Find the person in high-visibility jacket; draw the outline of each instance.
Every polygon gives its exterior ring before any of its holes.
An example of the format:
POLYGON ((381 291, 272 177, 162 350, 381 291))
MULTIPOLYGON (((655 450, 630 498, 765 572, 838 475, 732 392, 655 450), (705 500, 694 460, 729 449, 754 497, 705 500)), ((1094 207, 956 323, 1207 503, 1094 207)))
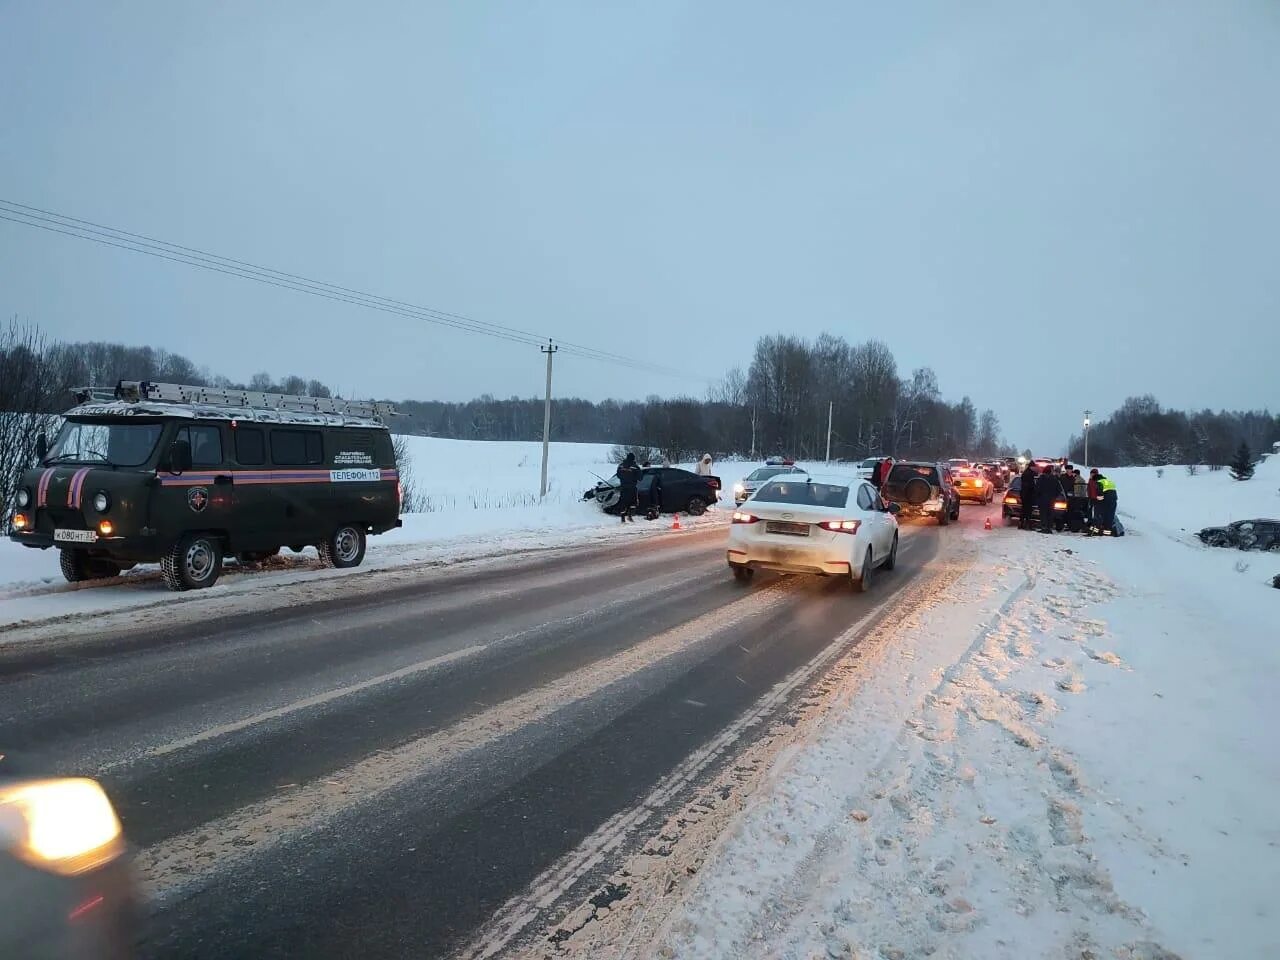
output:
POLYGON ((1094 526, 1096 531, 1105 534, 1113 534, 1118 502, 1118 497, 1115 483, 1100 472, 1097 477, 1097 487, 1098 493, 1095 505, 1095 521, 1094 526))

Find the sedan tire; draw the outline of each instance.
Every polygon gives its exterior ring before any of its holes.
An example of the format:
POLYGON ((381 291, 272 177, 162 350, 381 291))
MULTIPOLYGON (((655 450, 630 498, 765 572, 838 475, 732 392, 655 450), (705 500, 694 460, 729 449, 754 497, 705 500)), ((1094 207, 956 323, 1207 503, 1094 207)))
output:
POLYGON ((891 571, 896 568, 896 559, 899 543, 899 536, 895 532, 890 551, 888 557, 882 565, 884 570, 891 571))
POLYGON ((864 558, 860 577, 852 582, 856 592, 866 593, 870 588, 873 577, 874 566, 872 550, 869 546, 864 558))
POLYGON ((695 496, 690 499, 686 506, 686 510, 690 516, 700 516, 706 513, 707 507, 707 503, 703 498, 695 496))

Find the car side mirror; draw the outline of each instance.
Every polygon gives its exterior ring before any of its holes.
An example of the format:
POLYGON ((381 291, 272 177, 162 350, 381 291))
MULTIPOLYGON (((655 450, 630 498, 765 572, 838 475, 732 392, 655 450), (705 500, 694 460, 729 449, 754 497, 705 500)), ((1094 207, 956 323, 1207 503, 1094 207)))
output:
POLYGON ((190 442, 186 440, 176 440, 171 444, 168 460, 169 473, 178 474, 190 471, 192 467, 192 452, 190 442))
POLYGON ((35 448, 36 454, 38 460, 43 461, 47 455, 49 450, 49 445, 46 433, 42 432, 36 436, 35 448))
POLYGON ((898 515, 901 511, 901 505, 895 502, 891 502, 885 507, 885 511, 893 515, 898 515))

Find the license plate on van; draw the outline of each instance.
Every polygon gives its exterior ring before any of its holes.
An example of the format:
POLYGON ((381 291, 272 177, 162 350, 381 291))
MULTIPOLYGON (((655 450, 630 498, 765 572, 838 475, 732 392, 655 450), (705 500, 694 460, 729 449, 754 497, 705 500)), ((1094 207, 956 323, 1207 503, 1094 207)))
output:
POLYGON ((54 536, 55 541, 65 542, 86 543, 92 543, 96 541, 97 535, 96 531, 90 530, 64 529, 55 529, 54 536))

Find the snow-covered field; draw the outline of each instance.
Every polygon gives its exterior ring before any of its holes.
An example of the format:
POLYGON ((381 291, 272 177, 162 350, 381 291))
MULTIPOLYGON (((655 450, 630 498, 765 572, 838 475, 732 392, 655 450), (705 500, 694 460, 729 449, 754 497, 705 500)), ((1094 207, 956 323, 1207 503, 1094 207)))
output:
MULTIPOLYGON (((424 512, 405 515, 402 528, 371 539, 364 565, 356 571, 317 571, 313 549, 297 557, 286 553, 263 569, 239 574, 231 563, 217 586, 200 594, 204 598, 223 593, 241 593, 321 576, 333 578, 380 568, 457 561, 623 537, 652 535, 669 528, 670 520, 622 526, 618 519, 604 515, 594 502, 582 502, 581 494, 595 482, 595 475, 612 476, 616 466, 609 462, 610 444, 552 443, 550 452, 548 496, 540 501, 541 444, 532 442, 482 442, 406 436, 415 493, 424 512)), ((175 599, 160 583, 156 566, 140 566, 117 581, 71 587, 61 578, 56 550, 35 550, 22 547, 0 538, 0 626, 68 614, 121 609, 175 599)), ((721 464, 729 507, 732 486, 753 464, 721 464)), ((692 526, 726 522, 726 512, 713 510, 692 526)))
POLYGON ((1130 535, 1122 539, 1045 536, 1008 529, 968 532, 966 571, 947 595, 923 604, 903 621, 879 661, 838 694, 837 708, 805 747, 778 760, 766 789, 742 812, 649 946, 652 956, 675 957, 1040 958, 1252 958, 1280 956, 1280 831, 1275 814, 1280 782, 1280 707, 1272 687, 1280 673, 1280 592, 1268 586, 1280 556, 1203 548, 1192 534, 1201 527, 1247 516, 1280 516, 1280 457, 1242 484, 1222 472, 1187 476, 1182 468, 1113 470, 1130 535))

